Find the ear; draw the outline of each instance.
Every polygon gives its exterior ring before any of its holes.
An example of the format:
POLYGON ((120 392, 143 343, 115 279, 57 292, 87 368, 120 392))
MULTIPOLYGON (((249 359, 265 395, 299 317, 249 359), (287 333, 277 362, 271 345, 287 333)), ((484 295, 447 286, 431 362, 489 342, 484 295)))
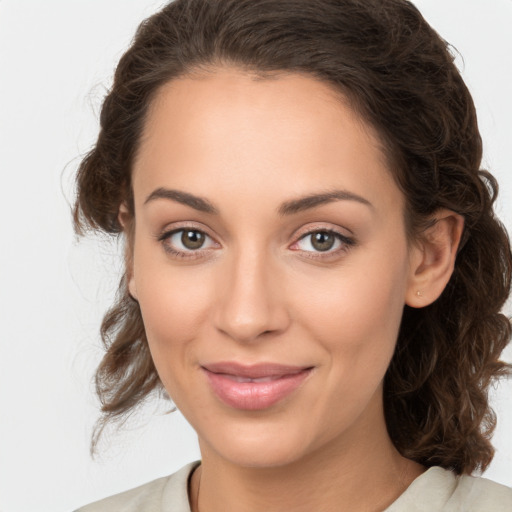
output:
POLYGON ((122 228, 123 232, 125 235, 125 245, 124 249, 125 255, 125 270, 129 293, 131 297, 137 300, 137 295, 134 277, 133 264, 133 247, 134 239, 135 221, 133 216, 130 212, 125 202, 122 202, 119 208, 118 217, 118 221, 122 228))
POLYGON ((410 274, 406 294, 405 303, 411 307, 420 308, 433 303, 441 294, 445 288, 453 272, 456 256, 464 226, 464 220, 462 216, 446 209, 439 209, 434 216, 432 225, 421 235, 421 239, 417 241, 411 249, 410 260, 410 274))

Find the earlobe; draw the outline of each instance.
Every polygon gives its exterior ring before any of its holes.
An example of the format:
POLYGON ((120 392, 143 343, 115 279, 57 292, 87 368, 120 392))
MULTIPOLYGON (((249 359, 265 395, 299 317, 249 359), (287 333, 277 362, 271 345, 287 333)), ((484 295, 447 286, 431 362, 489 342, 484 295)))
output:
POLYGON ((456 257, 464 226, 464 220, 462 216, 450 210, 443 209, 436 211, 433 224, 421 235, 421 239, 416 243, 412 249, 409 281, 406 293, 405 303, 412 307, 419 308, 429 305, 439 298, 446 286, 453 272, 456 257))
POLYGON ((124 232, 126 233, 132 219, 132 216, 129 211, 128 207, 125 202, 122 202, 119 207, 117 218, 117 220, 123 231, 124 232))

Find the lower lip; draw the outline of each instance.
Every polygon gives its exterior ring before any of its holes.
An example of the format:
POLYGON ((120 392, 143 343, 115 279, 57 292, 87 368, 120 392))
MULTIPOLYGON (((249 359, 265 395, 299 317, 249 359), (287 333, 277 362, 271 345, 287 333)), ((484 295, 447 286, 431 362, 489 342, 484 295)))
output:
POLYGON ((288 396, 300 386, 309 375, 313 369, 309 368, 297 373, 286 375, 272 380, 261 382, 239 382, 224 374, 219 374, 203 369, 209 381, 211 387, 213 391, 222 402, 231 407, 244 410, 260 410, 268 408, 276 404, 288 396))

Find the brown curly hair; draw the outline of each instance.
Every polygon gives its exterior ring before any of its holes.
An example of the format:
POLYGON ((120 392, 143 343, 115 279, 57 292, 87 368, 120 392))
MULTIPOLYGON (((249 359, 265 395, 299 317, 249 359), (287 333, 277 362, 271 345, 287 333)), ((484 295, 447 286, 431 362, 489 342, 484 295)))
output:
MULTIPOLYGON (((405 306, 396 350, 385 378, 384 399, 387 426, 392 440, 401 454, 427 466, 438 465, 460 474, 486 468, 494 455, 490 439, 496 420, 488 400, 488 390, 493 380, 510 372, 510 366, 498 360, 512 333, 508 318, 499 313, 510 291, 512 258, 507 232, 492 212, 498 186, 491 174, 481 168, 482 147, 473 101, 456 67, 449 45, 433 30, 408 0, 176 0, 142 23, 130 48, 119 61, 112 87, 104 101, 101 113, 101 130, 94 148, 84 158, 78 170, 74 222, 78 234, 94 228, 116 236, 123 232, 118 220, 119 205, 124 201, 134 215, 130 176, 149 104, 162 84, 198 69, 230 64, 265 77, 279 71, 305 73, 332 86, 350 100, 352 107, 380 134, 390 168, 406 198, 405 218, 409 237, 418 237, 435 211, 445 207, 465 217, 465 227, 453 274, 441 297, 427 308, 413 309, 405 306)), ((107 351, 96 373, 96 385, 103 412, 96 435, 110 419, 120 419, 152 393, 162 388, 149 352, 139 306, 128 294, 126 276, 122 278, 116 301, 103 320, 101 333, 107 351)))

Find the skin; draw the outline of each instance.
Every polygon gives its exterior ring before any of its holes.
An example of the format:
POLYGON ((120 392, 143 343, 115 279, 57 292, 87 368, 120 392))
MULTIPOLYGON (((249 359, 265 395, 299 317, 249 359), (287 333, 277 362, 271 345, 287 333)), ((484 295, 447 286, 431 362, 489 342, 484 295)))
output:
MULTIPOLYGON (((404 304, 420 308, 438 298, 450 276, 463 221, 450 211, 440 211, 437 224, 419 242, 406 239, 404 220, 404 198, 389 171, 375 134, 331 87, 308 76, 283 73, 271 79, 257 80, 242 70, 225 67, 175 80, 162 87, 150 108, 134 169, 135 227, 128 264, 130 293, 139 301, 152 356, 164 387, 198 434, 203 463, 191 480, 190 497, 192 511, 338 511, 341 503, 350 511, 378 511, 392 503, 425 468, 400 456, 389 439, 384 421, 382 382, 394 350, 404 304), (221 360, 248 364, 266 362, 313 367, 313 371, 298 389, 274 406, 258 411, 237 410, 221 402, 211 389, 200 366, 221 360), (335 190, 344 191, 363 199, 337 199, 287 215, 278 214, 279 207, 290 200, 335 190), (169 197, 149 197, 158 189, 175 190, 203 198, 213 205, 218 213, 203 212, 169 197), (184 227, 207 234, 200 249, 188 249, 180 243, 181 235, 165 234, 184 227), (331 250, 318 251, 307 233, 333 231, 340 234, 331 250), (181 257, 168 250, 186 251, 181 257)), ((123 206, 119 218, 126 228, 132 220, 123 206)))

